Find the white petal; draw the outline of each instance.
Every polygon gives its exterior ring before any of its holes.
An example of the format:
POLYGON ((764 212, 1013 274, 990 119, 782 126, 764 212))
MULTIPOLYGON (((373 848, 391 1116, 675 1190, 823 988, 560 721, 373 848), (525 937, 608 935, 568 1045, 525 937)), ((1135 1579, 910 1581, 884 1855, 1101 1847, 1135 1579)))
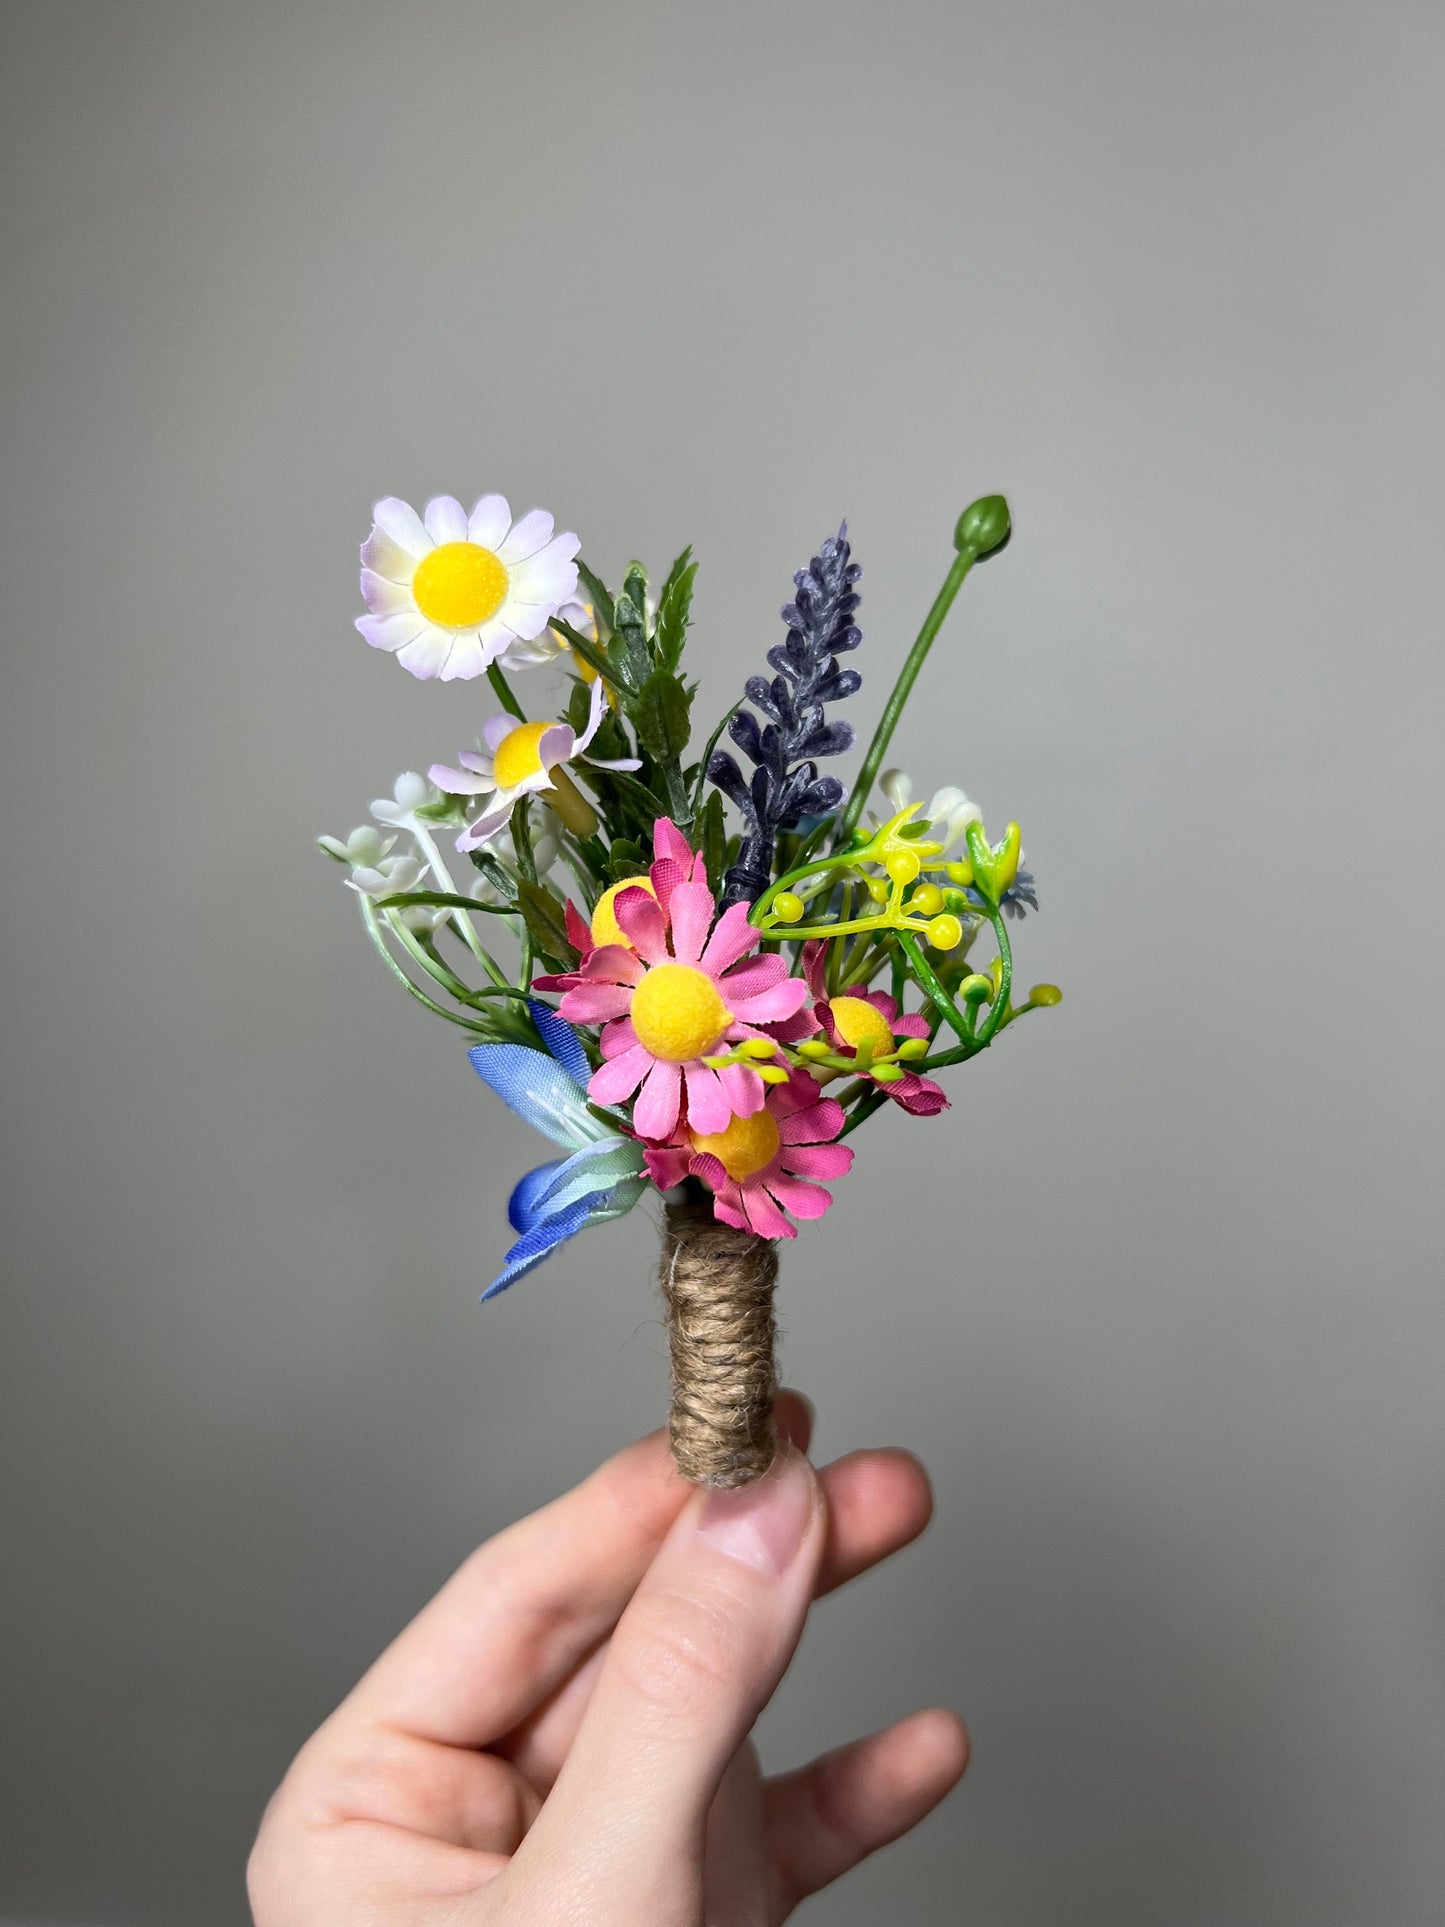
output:
POLYGON ((486 666, 485 656, 476 630, 457 634, 451 655, 442 673, 441 680, 473 679, 483 674, 486 666))
POLYGON ((511 520, 509 506, 505 498, 496 493, 479 498, 469 518, 468 533, 472 542, 495 551, 507 535, 511 520))
POLYGON ((526 558, 541 550, 551 539, 554 527, 554 518, 545 511, 536 508, 516 522, 497 551, 501 561, 507 565, 526 558))
POLYGON ((371 534, 361 548, 361 561, 364 567, 393 582, 410 583, 417 564, 417 558, 397 543, 382 528, 374 527, 371 534))
POLYGON ((449 496, 443 495, 432 498, 425 510, 425 527, 437 545, 448 543, 466 541, 468 536, 468 520, 458 500, 449 496))
POLYGON ((538 637, 547 626, 555 612, 555 605, 549 602, 527 604, 509 598, 500 613, 505 620, 511 633, 528 642, 538 637))
POLYGON ((423 633, 397 651, 397 660, 419 680, 430 680, 436 678, 444 667, 452 645, 452 633, 428 625, 423 633))
POLYGON ((355 626, 372 647, 396 652, 426 631, 427 624, 417 612, 380 616, 369 615, 355 619, 355 626))
POLYGON ((499 659, 504 667, 519 669, 542 665, 555 660, 565 646, 551 627, 544 627, 536 638, 524 640, 507 631, 510 638, 499 659))
POLYGON ((378 616, 414 612, 417 606, 410 584, 394 582, 367 568, 363 568, 360 578, 360 590, 368 609, 378 616))
POLYGON ((431 766, 430 773, 433 781, 449 794, 458 795, 475 795, 488 793, 497 787, 490 774, 472 773, 437 763, 431 766))
POLYGON ((575 752, 585 751, 600 726, 605 699, 605 693, 600 678, 591 684, 588 720, 583 734, 576 741, 575 752))
POLYGON ((434 545, 415 510, 407 503, 397 498, 386 498, 375 505, 373 513, 376 526, 398 546, 415 560, 429 552, 434 545))
POLYGON ((514 717, 505 714, 492 716, 485 724, 482 731, 482 738, 488 749, 494 752, 500 744, 518 725, 514 717))
POLYGON ((905 808, 912 798, 912 781, 905 772, 897 769, 885 770, 879 780, 879 787, 895 813, 905 808))

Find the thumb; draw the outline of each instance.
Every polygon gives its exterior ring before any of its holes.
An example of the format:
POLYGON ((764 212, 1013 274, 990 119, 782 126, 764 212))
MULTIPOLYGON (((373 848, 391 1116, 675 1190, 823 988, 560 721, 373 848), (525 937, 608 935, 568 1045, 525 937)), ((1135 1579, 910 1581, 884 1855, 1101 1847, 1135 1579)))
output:
MULTIPOLYGON (((737 1490, 700 1492, 681 1513, 619 1622, 566 1764, 522 1850, 529 1859, 534 1850, 553 1874, 576 1853, 585 1860, 585 1885, 599 1908, 625 1903, 638 1910, 662 1898, 658 1883, 698 1876, 704 1821, 725 1769, 788 1667, 806 1619, 825 1538, 825 1509, 808 1460, 787 1446, 763 1479, 737 1490)), ((635 1910, 627 1918, 655 1917, 635 1910)))

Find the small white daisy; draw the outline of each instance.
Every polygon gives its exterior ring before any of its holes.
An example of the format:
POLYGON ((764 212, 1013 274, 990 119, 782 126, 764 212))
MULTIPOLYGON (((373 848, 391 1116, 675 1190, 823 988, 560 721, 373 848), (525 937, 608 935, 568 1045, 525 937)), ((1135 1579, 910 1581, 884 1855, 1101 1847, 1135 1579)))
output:
POLYGON ((513 805, 525 794, 547 790, 550 805, 574 833, 585 836, 596 831, 596 815, 561 766, 570 761, 585 761, 599 768, 628 771, 641 767, 637 758, 606 760, 583 755, 601 723, 606 698, 600 681, 592 684, 588 724, 580 738, 566 722, 518 722, 512 715, 495 715, 483 726, 481 751, 461 753, 458 768, 436 764, 430 770, 431 779, 451 795, 490 796, 485 810, 457 839, 458 851, 475 850, 507 822, 513 805))
POLYGON ((576 594, 578 537, 571 533, 555 534, 552 515, 535 509, 513 524, 508 503, 499 494, 480 498, 469 517, 455 498, 440 495, 428 502, 424 517, 396 497, 375 504, 373 530, 361 550, 361 592, 370 613, 356 620, 356 627, 371 646, 394 653, 401 664, 418 679, 470 679, 479 676, 512 645, 541 637, 554 614, 576 594))

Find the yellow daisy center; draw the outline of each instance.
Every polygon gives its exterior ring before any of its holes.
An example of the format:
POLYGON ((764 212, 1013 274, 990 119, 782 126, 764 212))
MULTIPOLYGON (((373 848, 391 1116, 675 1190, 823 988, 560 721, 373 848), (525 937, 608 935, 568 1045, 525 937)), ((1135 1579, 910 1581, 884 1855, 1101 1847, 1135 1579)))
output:
POLYGON ((894 1039, 891 1027, 876 1006, 863 999, 843 996, 832 999, 829 1006, 834 1026, 845 1043, 855 1049, 866 1043, 871 1045, 874 1055, 893 1049, 894 1039))
POLYGON ((655 898, 655 892, 649 878, 643 875, 624 879, 609 887, 598 900, 591 919, 591 932, 595 945, 628 945, 629 940, 618 923, 614 907, 616 897, 625 889, 640 888, 655 898))
POLYGON ((464 540, 439 545, 420 560, 412 580, 412 590, 420 613, 438 627, 463 630, 481 625, 498 612, 507 596, 509 581, 507 568, 492 550, 464 540))
POLYGON ((632 995, 631 1020, 640 1043, 654 1058, 682 1064, 698 1058, 717 1044, 732 1018, 709 975, 695 967, 674 962, 651 967, 632 995))
POLYGON ((777 1155, 780 1144, 779 1128, 772 1115, 764 1110, 746 1118, 734 1116, 723 1132, 706 1135, 688 1132, 695 1151, 717 1157, 730 1179, 741 1181, 765 1169, 777 1155))
POLYGON ((533 722, 519 725, 504 737, 494 753, 493 775, 499 789, 510 789, 543 771, 539 750, 541 738, 553 724, 545 722, 533 722))

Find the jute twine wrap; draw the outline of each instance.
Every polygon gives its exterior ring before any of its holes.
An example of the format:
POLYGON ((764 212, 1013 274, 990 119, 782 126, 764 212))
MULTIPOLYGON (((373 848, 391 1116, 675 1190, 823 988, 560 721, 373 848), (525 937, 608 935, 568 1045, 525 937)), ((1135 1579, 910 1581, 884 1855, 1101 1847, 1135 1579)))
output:
POLYGON ((766 1472, 776 1451, 772 1417, 776 1386, 774 1300, 778 1258, 771 1242, 716 1221, 710 1198, 690 1183, 686 1196, 666 1206, 661 1271, 671 1357, 672 1395, 669 1430, 673 1458, 684 1479, 716 1488, 746 1485, 766 1472))

